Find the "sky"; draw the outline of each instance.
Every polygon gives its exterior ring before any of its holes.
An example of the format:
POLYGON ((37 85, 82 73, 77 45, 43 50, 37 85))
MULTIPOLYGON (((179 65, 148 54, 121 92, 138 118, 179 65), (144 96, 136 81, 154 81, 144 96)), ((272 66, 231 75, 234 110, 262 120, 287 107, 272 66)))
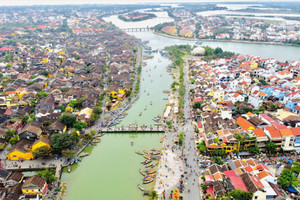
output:
MULTIPOLYGON (((29 5, 52 5, 73 4, 125 4, 144 3, 149 2, 158 3, 167 2, 165 3, 184 2, 252 2, 256 3, 258 1, 256 0, 0 0, 0 6, 29 5)), ((281 1, 279 0, 260 0, 263 1, 281 1)), ((291 1, 300 1, 298 0, 288 0, 291 1)), ((285 0, 280 0, 283 1, 285 0)))

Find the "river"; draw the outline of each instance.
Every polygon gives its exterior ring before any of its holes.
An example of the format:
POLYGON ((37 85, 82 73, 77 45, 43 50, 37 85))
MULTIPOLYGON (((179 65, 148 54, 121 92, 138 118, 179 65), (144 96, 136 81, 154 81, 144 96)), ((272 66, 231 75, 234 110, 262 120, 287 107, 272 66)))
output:
MULTIPOLYGON (((72 173, 63 173, 62 180, 67 183, 67 193, 64 200, 80 200, 84 199, 95 200, 115 200, 119 199, 130 200, 141 200, 145 199, 135 185, 142 182, 141 176, 138 171, 141 166, 142 157, 135 154, 135 150, 140 150, 161 147, 159 141, 163 134, 127 134, 108 134, 103 137, 101 143, 92 150, 92 154, 84 159, 79 165, 72 168, 72 173), (130 141, 134 141, 134 146, 130 146, 130 141)), ((135 122, 149 125, 153 124, 152 118, 157 115, 162 113, 167 103, 163 98, 167 96, 162 91, 169 88, 173 80, 170 74, 166 71, 165 67, 171 63, 169 60, 157 53, 153 53, 154 58, 144 61, 148 64, 143 68, 141 75, 140 96, 129 111, 127 116, 120 125, 127 125, 135 122), (152 105, 149 104, 152 100, 152 105), (138 115, 142 112, 141 116, 138 115)), ((289 46, 224 42, 219 42, 209 41, 202 44, 214 47, 220 46, 225 50, 238 52, 238 53, 255 55, 266 58, 277 58, 282 61, 299 59, 300 52, 300 48, 289 46)), ((140 39, 149 41, 149 45, 153 50, 162 49, 166 46, 185 44, 195 45, 195 41, 190 41, 170 38, 154 34, 150 31, 148 32, 137 32, 129 33, 140 39)), ((131 22, 129 27, 133 28, 138 27, 153 26, 158 23, 154 19, 148 23, 142 23, 137 22, 137 24, 131 22)), ((114 16, 105 19, 111 21, 116 25, 122 28, 126 27, 126 23, 119 20, 114 16)))

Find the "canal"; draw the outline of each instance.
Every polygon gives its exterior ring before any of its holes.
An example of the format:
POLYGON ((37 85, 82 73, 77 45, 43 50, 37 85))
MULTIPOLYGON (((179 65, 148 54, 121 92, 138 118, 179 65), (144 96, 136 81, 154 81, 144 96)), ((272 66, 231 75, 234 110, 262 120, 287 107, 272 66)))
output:
MULTIPOLYGON (((62 180, 67 183, 67 193, 64 200, 80 200, 84 199, 95 200, 115 200, 119 199, 130 200, 141 200, 145 199, 135 185, 142 182, 142 177, 138 171, 141 167, 142 157, 135 154, 136 150, 148 149, 161 147, 160 139, 163 134, 131 134, 108 134, 103 137, 101 143, 93 148, 91 155, 85 158, 78 166, 74 166, 71 173, 63 173, 62 180), (130 146, 130 141, 134 141, 134 145, 130 146)), ((127 115, 120 124, 125 126, 132 123, 145 124, 149 125, 154 124, 152 118, 162 113, 167 102, 162 99, 168 96, 162 91, 169 89, 172 82, 172 77, 166 70, 166 66, 172 63, 158 53, 153 53, 153 58, 145 61, 147 65, 143 67, 141 75, 140 96, 138 100, 133 104, 127 115), (152 105, 149 104, 152 100, 152 105), (142 112, 141 116, 138 115, 142 112)), ((256 55, 265 58, 276 58, 283 61, 288 60, 299 60, 300 48, 288 46, 257 44, 226 42, 217 42, 209 41, 202 44, 214 47, 220 46, 225 50, 238 52, 244 54, 256 55)), ((154 50, 177 44, 187 44, 194 45, 196 41, 189 41, 165 37, 149 32, 135 32, 130 34, 145 41, 149 41, 148 45, 154 50)), ((107 21, 111 21, 117 26, 122 28, 126 27, 126 22, 120 22, 117 18, 112 16, 111 18, 106 18, 107 21)), ((157 25, 157 22, 150 21, 149 26, 157 25)), ((130 28, 134 28, 134 24, 130 24, 130 28)), ((148 24, 143 23, 143 27, 148 24)), ((135 25, 138 27, 142 25, 135 25)))

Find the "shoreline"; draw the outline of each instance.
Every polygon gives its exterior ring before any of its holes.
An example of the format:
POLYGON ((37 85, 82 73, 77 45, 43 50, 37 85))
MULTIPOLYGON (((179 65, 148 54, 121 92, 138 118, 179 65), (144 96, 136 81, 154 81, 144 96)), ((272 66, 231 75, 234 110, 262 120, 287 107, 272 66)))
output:
POLYGON ((300 46, 289 44, 280 43, 272 42, 255 41, 239 40, 228 40, 210 39, 201 39, 191 38, 187 38, 176 36, 174 36, 163 33, 153 30, 152 32, 155 34, 171 38, 176 39, 191 41, 198 41, 202 42, 206 41, 215 42, 222 42, 226 43, 227 42, 240 43, 257 44, 273 45, 288 46, 298 47, 300 46))

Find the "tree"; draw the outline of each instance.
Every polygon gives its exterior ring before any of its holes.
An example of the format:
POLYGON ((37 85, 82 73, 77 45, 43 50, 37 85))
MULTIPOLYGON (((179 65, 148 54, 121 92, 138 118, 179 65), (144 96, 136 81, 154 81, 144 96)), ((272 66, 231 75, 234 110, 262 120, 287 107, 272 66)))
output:
POLYGON ((270 106, 270 110, 273 111, 275 111, 277 107, 275 104, 271 104, 270 106))
POLYGON ((207 191, 206 190, 208 186, 206 184, 202 184, 201 188, 203 191, 207 191))
POLYGON ((11 140, 9 139, 14 136, 16 132, 16 130, 14 129, 9 129, 11 130, 7 130, 4 134, 5 140, 7 141, 11 140))
POLYGON ((22 117, 21 115, 21 119, 23 123, 26 123, 28 121, 29 117, 27 115, 23 115, 22 117))
POLYGON ((71 158, 75 156, 76 155, 76 151, 74 150, 64 149, 66 150, 62 150, 62 154, 64 157, 71 158))
POLYGON ((213 159, 213 162, 220 165, 223 164, 223 161, 221 157, 217 156, 213 156, 212 161, 213 159))
POLYGON ((87 133, 87 134, 82 135, 82 140, 86 142, 88 142, 94 139, 93 138, 93 137, 91 133, 87 133))
POLYGON ((218 47, 214 50, 214 54, 219 55, 217 54, 222 54, 223 52, 222 48, 218 47))
POLYGON ((98 115, 102 114, 103 111, 102 110, 101 106, 97 106, 93 108, 93 113, 98 114, 98 115))
POLYGON ((39 92, 37 95, 40 97, 44 98, 48 96, 48 93, 43 91, 39 92))
POLYGON ((201 109, 201 103, 199 102, 195 102, 193 106, 194 109, 201 109))
POLYGON ((127 97, 131 95, 132 91, 130 90, 126 90, 125 93, 126 98, 127 97))
POLYGON ((203 141, 197 145, 197 147, 200 153, 202 153, 206 151, 207 149, 206 145, 204 141, 203 141))
POLYGON ((253 193, 246 192, 241 190, 231 190, 228 194, 228 195, 226 196, 231 197, 235 200, 244 200, 251 199, 253 195, 253 193))
POLYGON ((152 199, 154 199, 158 197, 158 195, 156 191, 154 190, 152 190, 150 195, 152 199))
POLYGON ((38 170, 37 175, 45 179, 46 179, 47 183, 50 184, 57 180, 57 178, 55 176, 55 169, 46 168, 45 170, 39 171, 38 170))
POLYGON ((281 187, 285 188, 284 189, 291 185, 292 185, 293 181, 296 181, 296 177, 294 176, 293 175, 292 170, 290 169, 284 169, 281 174, 279 178, 276 180, 278 180, 278 184, 282 186, 281 187))
POLYGON ((76 116, 73 115, 73 114, 65 112, 66 113, 64 113, 59 117, 59 121, 66 125, 68 127, 72 127, 73 125, 76 121, 76 116))
POLYGON ((82 131, 82 129, 87 127, 86 123, 79 121, 78 121, 73 124, 74 128, 79 129, 77 130, 82 131))
POLYGON ((12 145, 16 144, 18 140, 17 137, 11 137, 9 141, 10 144, 12 145))
POLYGON ((56 134, 52 135, 51 140, 50 138, 51 144, 51 146, 55 149, 59 151, 70 148, 74 145, 75 145, 77 141, 75 136, 67 133, 63 133, 61 134, 56 134))
POLYGON ((292 165, 291 169, 294 173, 299 174, 300 172, 300 163, 298 162, 293 162, 292 165))
POLYGON ((255 146, 250 147, 249 152, 255 154, 261 153, 260 152, 260 148, 259 147, 255 145, 255 146))
POLYGON ((277 148, 277 147, 276 143, 272 142, 268 141, 270 142, 266 142, 266 151, 271 152, 275 152, 277 148))
POLYGON ((217 156, 224 157, 226 154, 224 150, 222 149, 213 149, 211 152, 212 155, 217 156))
POLYGON ((52 156, 52 152, 50 147, 48 146, 42 146, 36 149, 32 152, 34 156, 34 157, 39 158, 48 158, 52 156))

